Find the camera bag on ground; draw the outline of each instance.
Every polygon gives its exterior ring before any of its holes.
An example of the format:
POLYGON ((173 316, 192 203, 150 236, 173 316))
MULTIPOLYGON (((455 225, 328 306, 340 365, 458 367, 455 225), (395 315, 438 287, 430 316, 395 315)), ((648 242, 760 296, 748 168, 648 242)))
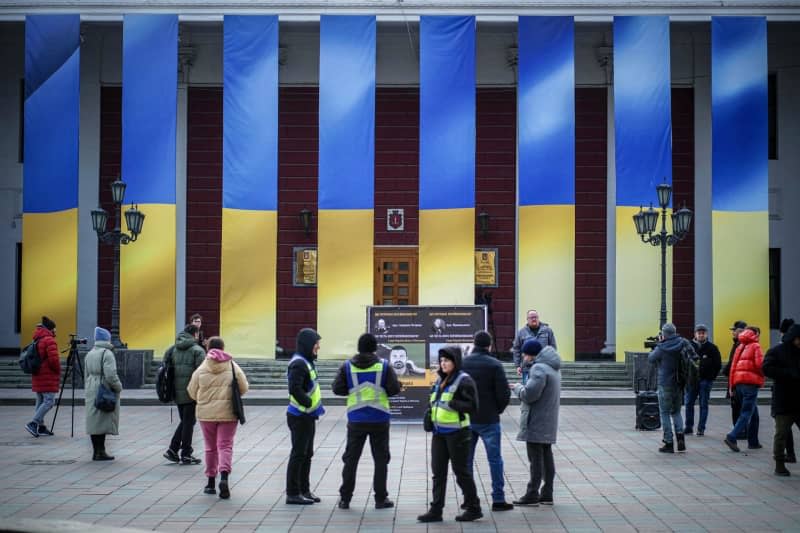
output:
POLYGON ((157 372, 156 383, 156 391, 159 401, 163 403, 171 403, 174 399, 174 367, 172 363, 172 352, 174 346, 167 351, 157 372))
POLYGON ((638 379, 636 389, 636 419, 635 430, 651 431, 659 429, 661 426, 659 405, 657 392, 652 390, 649 381, 644 379, 638 379))
POLYGON ((19 361, 19 365, 24 373, 33 375, 38 374, 42 362, 38 352, 38 339, 25 346, 21 351, 19 361))

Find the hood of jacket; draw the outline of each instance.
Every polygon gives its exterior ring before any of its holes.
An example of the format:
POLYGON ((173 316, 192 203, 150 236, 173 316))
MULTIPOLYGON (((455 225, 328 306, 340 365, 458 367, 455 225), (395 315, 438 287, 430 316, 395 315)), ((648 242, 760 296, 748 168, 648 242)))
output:
POLYGON ((214 348, 214 349, 209 350, 207 354, 207 358, 211 359, 218 362, 225 362, 231 360, 232 356, 223 350, 214 348))
POLYGON ((684 340, 680 335, 675 335, 671 337, 660 342, 657 346, 663 351, 673 353, 681 352, 684 340))
POLYGON ((317 341, 321 340, 321 336, 313 329, 309 328, 302 328, 298 334, 296 340, 296 352, 300 354, 310 361, 312 361, 317 358, 313 353, 313 348, 317 341))
POLYGON ((353 356, 350 360, 351 363, 358 368, 362 369, 367 368, 373 365, 381 360, 375 353, 360 353, 353 356))
POLYGON ((33 340, 37 340, 46 337, 55 337, 52 331, 41 325, 38 325, 35 330, 32 337, 33 340))
MULTIPOLYGON (((452 359, 454 362, 454 369, 453 374, 454 376, 458 374, 462 367, 462 357, 461 350, 459 346, 449 345, 439 350, 439 358, 442 354, 446 354, 448 358, 452 359)), ((443 379, 447 376, 440 368, 437 372, 439 376, 443 379)))
POLYGON ((232 361, 232 357, 224 351, 217 349, 212 349, 207 354, 203 364, 211 374, 219 374, 223 372, 231 372, 231 365, 227 362, 232 361))
POLYGON ((112 351, 113 353, 114 349, 114 348, 113 344, 109 341, 95 341, 94 344, 94 348, 107 349, 112 351))
POLYGON ((740 333, 738 337, 740 344, 750 344, 759 341, 759 337, 753 330, 746 329, 740 333))
POLYGON ((192 345, 197 344, 197 339, 192 335, 186 332, 180 332, 176 339, 175 347, 180 350, 185 350, 190 349, 192 345))
POLYGON ((791 344, 795 338, 800 337, 800 324, 793 324, 783 336, 782 338, 782 342, 787 344, 791 344))
POLYGON ((545 364, 551 367, 556 371, 560 371, 561 361, 560 356, 554 348, 550 346, 545 346, 542 350, 536 357, 534 360, 534 364, 545 364))

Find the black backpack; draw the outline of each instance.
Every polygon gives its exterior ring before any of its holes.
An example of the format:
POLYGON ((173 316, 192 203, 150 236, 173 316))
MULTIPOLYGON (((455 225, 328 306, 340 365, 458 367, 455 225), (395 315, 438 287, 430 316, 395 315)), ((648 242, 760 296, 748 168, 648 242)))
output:
POLYGON ((163 403, 171 403, 174 399, 174 367, 172 363, 172 351, 174 346, 167 351, 157 372, 156 383, 156 391, 159 401, 163 403))
POLYGON ((38 338, 22 349, 19 359, 19 365, 24 373, 33 375, 38 374, 42 362, 38 352, 38 338))
POLYGON ((678 356, 678 362, 676 372, 676 379, 678 388, 683 389, 688 386, 695 387, 699 381, 699 358, 692 345, 689 341, 684 340, 681 350, 678 356))

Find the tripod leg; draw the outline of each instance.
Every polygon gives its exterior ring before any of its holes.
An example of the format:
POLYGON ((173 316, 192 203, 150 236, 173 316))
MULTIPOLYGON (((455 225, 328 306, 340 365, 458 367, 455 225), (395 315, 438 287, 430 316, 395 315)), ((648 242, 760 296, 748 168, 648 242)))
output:
POLYGON ((63 378, 61 384, 58 399, 57 399, 55 412, 51 424, 51 431, 55 434, 55 424, 57 417, 66 381, 72 369, 71 358, 71 354, 67 357, 67 362, 63 378))

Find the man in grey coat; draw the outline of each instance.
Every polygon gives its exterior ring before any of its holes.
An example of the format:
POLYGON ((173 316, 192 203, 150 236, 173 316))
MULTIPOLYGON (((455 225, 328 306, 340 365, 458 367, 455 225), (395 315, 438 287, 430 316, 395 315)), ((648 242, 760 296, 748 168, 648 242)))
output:
POLYGON ((537 310, 532 309, 527 312, 526 319, 526 325, 519 330, 515 336, 511 349, 514 363, 517 367, 517 372, 522 378, 522 383, 526 384, 528 376, 528 367, 524 365, 521 356, 521 351, 522 347, 527 340, 531 338, 535 339, 543 346, 549 346, 557 350, 556 340, 553 331, 548 324, 541 322, 539 314, 537 310))
POLYGON ((561 360, 559 355, 552 346, 543 346, 537 339, 529 339, 523 345, 521 353, 534 356, 529 378, 525 385, 515 384, 510 386, 522 405, 528 407, 528 412, 523 408, 520 413, 525 413, 524 431, 518 438, 527 442, 527 453, 530 463, 530 478, 525 495, 512 503, 519 505, 536 506, 540 504, 553 506, 553 489, 555 470, 552 446, 556 442, 560 402, 561 380, 560 370, 561 360))

